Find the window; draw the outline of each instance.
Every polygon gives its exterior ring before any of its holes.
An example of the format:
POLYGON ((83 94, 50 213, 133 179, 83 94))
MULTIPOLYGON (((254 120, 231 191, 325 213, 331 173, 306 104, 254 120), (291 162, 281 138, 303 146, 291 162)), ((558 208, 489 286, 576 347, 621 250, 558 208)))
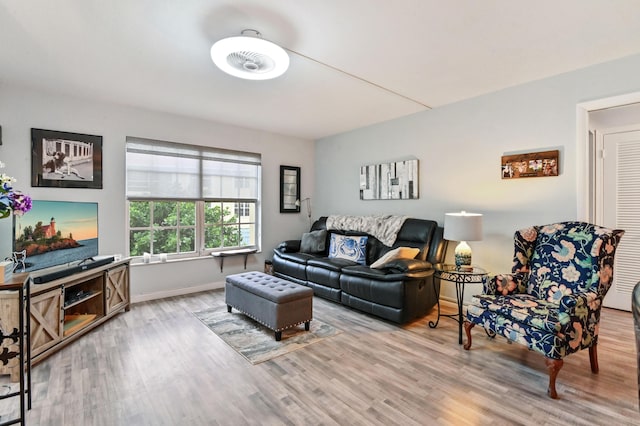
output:
POLYGON ((126 169, 127 173, 127 195, 129 210, 129 256, 140 256, 144 253, 156 254, 165 253, 173 257, 199 256, 226 249, 247 248, 259 248, 259 208, 261 167, 259 154, 185 145, 127 137, 126 169))

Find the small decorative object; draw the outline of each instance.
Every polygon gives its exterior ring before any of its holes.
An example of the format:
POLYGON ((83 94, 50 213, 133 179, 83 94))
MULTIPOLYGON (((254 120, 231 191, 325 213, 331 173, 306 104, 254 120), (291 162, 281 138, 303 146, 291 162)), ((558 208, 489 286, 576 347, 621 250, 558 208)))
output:
POLYGON ((379 164, 365 165, 360 168, 360 200, 366 200, 409 199, 417 199, 419 194, 418 189, 418 159, 409 160, 379 164))
POLYGON ((11 277, 13 270, 13 262, 8 260, 7 260, 0 262, 0 283, 4 283, 8 282, 11 277))
POLYGON ((32 187, 57 187, 102 189, 102 136, 73 133, 31 128, 32 144, 32 187))
POLYGON ((300 167, 287 166, 281 165, 280 168, 280 213, 300 213, 300 167))
POLYGON ((459 213, 448 213, 445 215, 444 232, 444 238, 448 240, 459 241, 458 245, 455 249, 455 265, 460 268, 468 267, 471 265, 472 255, 471 249, 466 241, 478 241, 482 239, 482 214, 470 213, 463 211, 459 213))
MULTIPOLYGON (((3 173, 0 176, 0 219, 8 217, 12 212, 17 215, 20 216, 30 210, 32 206, 31 198, 27 195, 19 191, 13 189, 12 184, 17 180, 3 173)), ((5 167, 4 163, 0 162, 0 169, 5 167)))
POLYGON ((529 177, 541 177, 558 176, 559 150, 558 150, 502 156, 501 163, 501 167, 502 179, 511 179, 529 177))

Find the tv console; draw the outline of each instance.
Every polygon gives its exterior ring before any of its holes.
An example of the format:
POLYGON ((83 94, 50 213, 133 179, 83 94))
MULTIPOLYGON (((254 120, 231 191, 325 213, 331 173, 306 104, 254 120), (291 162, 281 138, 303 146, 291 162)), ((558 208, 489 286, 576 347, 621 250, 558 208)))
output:
MULTIPOLYGON (((36 364, 119 313, 130 309, 129 259, 114 261, 112 257, 108 262, 100 265, 92 264, 87 269, 81 269, 63 277, 53 278, 47 282, 36 284, 33 276, 27 273, 23 274, 28 283, 30 295, 28 304, 29 318, 30 353, 32 364, 36 364)), ((16 308, 11 312, 6 311, 13 303, 0 303, 0 317, 3 321, 3 326, 11 326, 15 320, 16 328, 19 317, 16 308)), ((18 380, 19 366, 0 366, 0 374, 11 374, 13 382, 18 380)), ((15 304, 17 307, 17 295, 14 294, 15 304)), ((0 343, 0 352, 5 345, 0 343)))

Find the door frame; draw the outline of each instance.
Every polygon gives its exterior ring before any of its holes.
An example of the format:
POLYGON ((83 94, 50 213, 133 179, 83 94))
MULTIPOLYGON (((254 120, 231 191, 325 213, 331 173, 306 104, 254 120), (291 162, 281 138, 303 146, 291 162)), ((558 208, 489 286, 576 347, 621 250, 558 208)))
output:
POLYGON ((590 222, 594 220, 591 214, 589 206, 593 195, 590 191, 591 168, 592 166, 589 160, 589 134, 590 130, 589 121, 589 112, 609 108, 627 105, 636 103, 640 103, 640 91, 628 94, 584 102, 577 104, 576 109, 576 182, 577 202, 576 211, 578 220, 590 222))

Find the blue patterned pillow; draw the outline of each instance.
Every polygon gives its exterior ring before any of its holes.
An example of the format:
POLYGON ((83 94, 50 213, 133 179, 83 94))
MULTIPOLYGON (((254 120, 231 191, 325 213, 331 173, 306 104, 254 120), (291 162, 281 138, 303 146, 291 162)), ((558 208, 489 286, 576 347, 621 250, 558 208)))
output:
POLYGON ((366 236, 348 236, 333 233, 331 236, 329 252, 329 258, 340 258, 354 261, 363 265, 366 265, 366 249, 368 237, 366 236))

